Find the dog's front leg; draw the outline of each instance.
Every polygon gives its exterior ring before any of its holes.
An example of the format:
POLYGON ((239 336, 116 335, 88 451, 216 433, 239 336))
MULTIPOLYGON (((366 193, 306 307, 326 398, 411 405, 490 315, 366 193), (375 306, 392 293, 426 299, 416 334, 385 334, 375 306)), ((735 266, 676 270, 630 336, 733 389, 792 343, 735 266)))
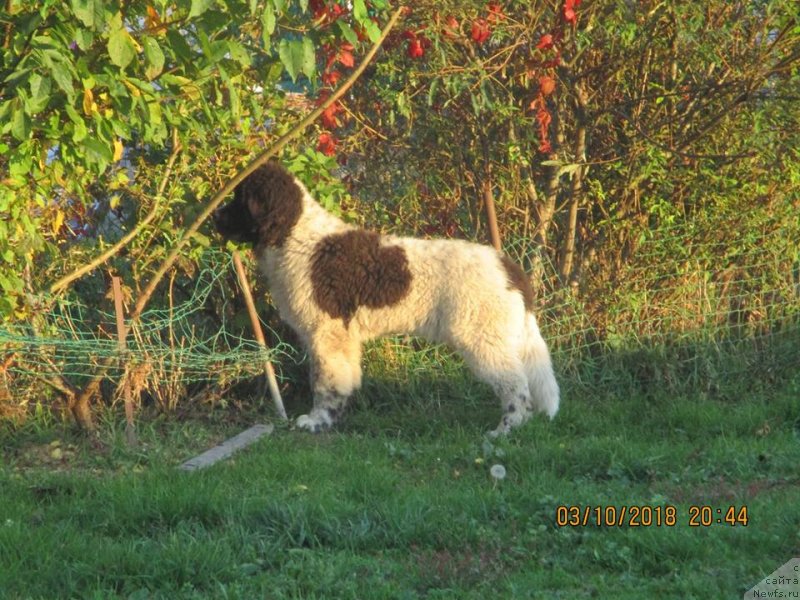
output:
POLYGON ((351 394, 361 385, 360 346, 347 345, 350 347, 326 353, 319 351, 312 352, 311 381, 313 393, 313 409, 308 413, 297 418, 296 425, 311 432, 316 433, 330 429, 342 415, 351 394))

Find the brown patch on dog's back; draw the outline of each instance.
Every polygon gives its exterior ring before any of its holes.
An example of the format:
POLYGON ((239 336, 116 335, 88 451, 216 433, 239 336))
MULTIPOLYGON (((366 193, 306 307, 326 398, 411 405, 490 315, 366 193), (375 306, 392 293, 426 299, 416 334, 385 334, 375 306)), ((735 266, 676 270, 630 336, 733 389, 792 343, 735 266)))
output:
POLYGON ((500 255, 501 262, 506 272, 510 289, 516 289, 522 294, 525 308, 527 312, 532 312, 534 307, 534 295, 529 280, 520 266, 505 255, 500 255))
POLYGON ((298 185, 293 175, 279 164, 271 161, 257 169, 236 187, 234 194, 234 202, 243 203, 247 208, 253 220, 257 224, 256 245, 280 247, 285 243, 299 219, 302 212, 302 190, 298 185))
POLYGON ((311 278, 314 300, 322 310, 333 318, 342 318, 346 327, 359 307, 378 308, 392 306, 404 298, 409 290, 412 279, 405 250, 398 246, 381 246, 378 233, 361 230, 354 230, 327 236, 316 245, 311 260, 311 278))

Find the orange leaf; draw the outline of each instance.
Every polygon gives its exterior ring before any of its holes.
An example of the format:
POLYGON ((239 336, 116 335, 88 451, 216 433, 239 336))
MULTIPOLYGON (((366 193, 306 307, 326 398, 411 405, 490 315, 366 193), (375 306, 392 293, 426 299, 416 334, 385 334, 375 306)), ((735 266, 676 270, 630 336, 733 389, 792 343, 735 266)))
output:
POLYGON ((482 44, 490 37, 490 31, 486 19, 480 18, 473 22, 471 30, 471 37, 474 42, 478 44, 482 44))
POLYGON ((556 83, 554 79, 548 75, 544 75, 539 78, 541 93, 545 96, 552 94, 556 87, 556 83))

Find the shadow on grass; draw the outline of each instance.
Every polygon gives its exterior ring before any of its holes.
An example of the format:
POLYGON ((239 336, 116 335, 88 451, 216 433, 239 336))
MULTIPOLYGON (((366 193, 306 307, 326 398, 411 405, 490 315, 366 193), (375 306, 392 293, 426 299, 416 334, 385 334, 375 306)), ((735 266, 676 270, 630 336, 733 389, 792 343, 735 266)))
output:
MULTIPOLYGON (((676 398, 690 398, 694 401, 736 402, 765 394, 795 377, 800 369, 800 327, 793 326, 755 337, 731 337, 715 339, 638 340, 635 346, 613 348, 599 344, 578 351, 555 349, 553 359, 562 393, 562 411, 573 411, 604 400, 631 398, 630 411, 648 413, 648 405, 670 402, 676 398)), ((365 347, 363 387, 352 397, 347 413, 337 431, 346 433, 383 434, 414 438, 440 435, 455 427, 479 434, 493 428, 500 417, 499 403, 490 388, 475 378, 458 356, 446 347, 428 344, 416 338, 400 337, 378 340, 365 347)), ((307 364, 292 365, 287 378, 285 401, 290 417, 305 413, 311 406, 311 393, 307 379, 307 364)), ((655 413, 652 418, 663 423, 664 415, 655 413)))

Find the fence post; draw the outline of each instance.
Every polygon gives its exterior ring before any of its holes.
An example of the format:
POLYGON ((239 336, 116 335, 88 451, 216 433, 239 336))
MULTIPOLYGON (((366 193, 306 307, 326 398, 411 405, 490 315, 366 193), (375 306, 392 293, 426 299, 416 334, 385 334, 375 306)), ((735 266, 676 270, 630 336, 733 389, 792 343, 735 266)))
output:
MULTIPOLYGON (((112 285, 114 300, 117 330, 119 351, 120 349, 121 362, 125 361, 127 357, 126 351, 127 347, 126 341, 127 333, 124 318, 124 312, 120 278, 117 276, 112 276, 112 285)), ((131 393, 130 378, 123 376, 122 387, 121 391, 124 404, 126 419, 126 426, 125 433, 128 446, 135 446, 137 442, 135 430, 133 401, 131 393)), ((123 365, 123 372, 126 372, 127 365, 123 365)))

